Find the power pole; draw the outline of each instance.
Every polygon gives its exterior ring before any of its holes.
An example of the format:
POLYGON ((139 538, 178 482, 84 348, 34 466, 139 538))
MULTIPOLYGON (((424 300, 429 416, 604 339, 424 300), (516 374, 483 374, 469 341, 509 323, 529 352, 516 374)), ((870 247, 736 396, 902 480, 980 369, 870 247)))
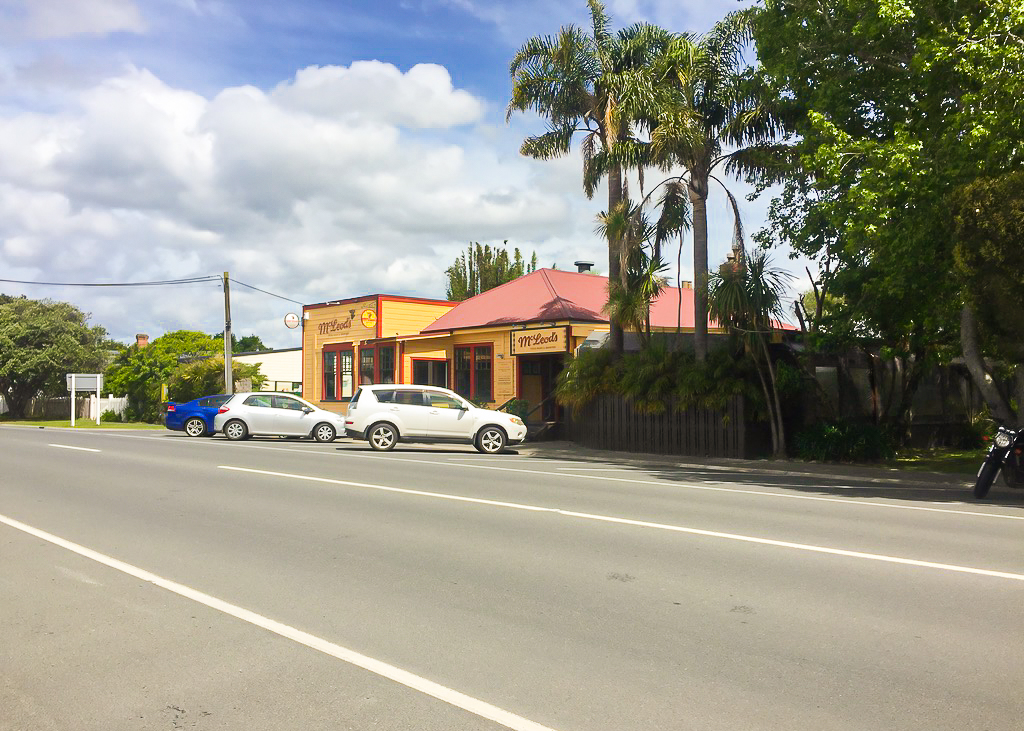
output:
POLYGON ((225 310, 224 343, 224 362, 225 394, 233 394, 232 353, 231 328, 230 299, 229 280, 229 273, 224 271, 223 276, 224 304, 225 310))

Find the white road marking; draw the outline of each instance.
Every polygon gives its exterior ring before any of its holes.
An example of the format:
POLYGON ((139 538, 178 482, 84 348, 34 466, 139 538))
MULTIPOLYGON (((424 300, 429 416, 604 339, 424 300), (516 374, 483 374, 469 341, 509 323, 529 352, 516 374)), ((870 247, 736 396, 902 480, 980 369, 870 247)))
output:
MULTIPOLYGON (((565 478, 597 480, 628 484, 742 494, 764 497, 825 502, 858 506, 1012 520, 1024 520, 1024 515, 1012 515, 1003 513, 896 504, 852 499, 715 486, 725 484, 742 484, 717 481, 698 484, 693 482, 645 480, 632 478, 597 475, 581 475, 471 463, 467 465, 452 461, 444 462, 431 460, 358 453, 347 451, 275 447, 257 444, 232 444, 231 449, 253 449, 338 457, 347 457, 488 470, 493 470, 526 474, 532 476, 549 476, 565 478)), ((167 437, 153 437, 133 436, 110 431, 105 434, 119 438, 157 440, 167 443, 167 437)), ((179 442, 217 447, 225 442, 196 441, 183 439, 179 442)), ((776 476, 770 473, 749 468, 736 468, 742 472, 756 472, 772 479, 776 476)), ((800 472, 801 476, 826 480, 836 480, 845 478, 811 475, 800 472)), ((864 478, 868 482, 899 482, 882 478, 864 478)), ((931 490, 947 491, 946 488, 924 488, 914 487, 912 491, 931 490)), ((696 465, 669 465, 668 467, 696 467, 696 465)), ((822 489, 833 489, 834 485, 824 485, 822 489)), ((956 486, 950 485, 949 491, 960 489, 956 486)), ((800 489, 814 486, 801 485, 800 489)), ((716 466, 712 466, 716 469, 729 469, 716 466)), ((846 490, 849 486, 837 486, 846 490)))
POLYGON ((0 514, 0 522, 55 545, 228 615, 393 681, 516 731, 555 731, 553 729, 389 664, 357 652, 199 591, 20 522, 0 514))
POLYGON ((61 444, 49 443, 48 446, 65 449, 97 453, 102 451, 99 449, 88 448, 61 444))
POLYGON ((555 469, 562 471, 626 471, 629 469, 625 467, 561 467, 555 469))
POLYGON ((549 513, 589 520, 669 531, 689 534, 854 558, 992 577, 1020 581, 1024 581, 1024 574, 1000 571, 848 550, 709 530, 572 511, 555 508, 491 500, 343 480, 230 466, 220 465, 218 469, 254 474, 397 493, 535 512, 549 513))
MULTIPOLYGON (((532 476, 550 476, 570 479, 597 480, 610 482, 705 491, 733 493, 785 499, 804 500, 845 504, 868 507, 964 515, 1015 520, 1024 520, 1024 515, 1013 515, 998 513, 917 506, 901 505, 843 498, 834 498, 820 496, 723 487, 689 482, 645 480, 633 478, 545 471, 453 462, 438 462, 427 460, 347 453, 345 456, 370 459, 388 460, 444 466, 520 473, 532 476)), ((806 485, 802 488, 813 486, 806 485)))

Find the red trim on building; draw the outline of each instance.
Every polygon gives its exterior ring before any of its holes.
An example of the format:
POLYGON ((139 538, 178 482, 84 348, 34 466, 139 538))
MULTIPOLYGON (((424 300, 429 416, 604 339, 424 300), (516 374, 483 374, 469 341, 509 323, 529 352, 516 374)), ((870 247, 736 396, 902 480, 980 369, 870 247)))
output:
POLYGON ((457 360, 457 351, 462 348, 468 348, 470 352, 470 394, 463 396, 471 400, 476 399, 476 348, 481 347, 489 348, 491 352, 491 366, 489 370, 490 380, 490 401, 494 401, 494 364, 496 359, 495 344, 492 340, 478 343, 460 343, 453 346, 450 384, 449 388, 457 393, 455 375, 455 367, 457 360))
POLYGON ((399 302, 426 304, 444 304, 457 305, 458 302, 446 300, 402 296, 382 294, 378 296, 383 300, 399 302))

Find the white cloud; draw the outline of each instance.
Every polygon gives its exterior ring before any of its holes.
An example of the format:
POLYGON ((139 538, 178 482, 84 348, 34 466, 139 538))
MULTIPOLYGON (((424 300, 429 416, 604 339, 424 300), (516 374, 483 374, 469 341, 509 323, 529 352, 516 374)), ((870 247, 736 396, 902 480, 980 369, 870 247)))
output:
POLYGON ((33 39, 53 39, 85 34, 103 35, 119 31, 142 33, 148 28, 134 0, 19 0, 0 0, 0 19, 5 30, 4 36, 26 37, 33 39))
POLYGON ((307 68, 299 71, 293 80, 277 87, 271 95, 281 106, 321 116, 358 122, 373 121, 413 128, 445 128, 473 123, 481 117, 483 106, 481 101, 464 91, 454 89, 447 69, 434 64, 417 64, 404 74, 391 64, 374 61, 358 61, 348 67, 332 66, 307 68))
MULTIPOLYGON (((594 240, 592 206, 579 196, 577 157, 545 164, 518 157, 521 129, 484 122, 485 103, 453 85, 445 69, 421 64, 404 73, 386 63, 368 62, 345 67, 310 67, 267 93, 253 87, 230 87, 210 98, 170 86, 147 70, 130 68, 77 94, 51 113, 0 112, 0 270, 38 281, 147 281, 228 272, 238 280, 308 303, 372 292, 444 296, 444 269, 468 241, 509 241, 527 254, 538 249, 542 264, 572 262, 575 238, 594 240)), ((82 290, 0 287, 4 291, 78 302, 119 339, 183 328, 213 331, 221 326, 222 300, 215 283, 169 289, 82 290)), ((259 333, 268 344, 295 346, 279 318, 295 306, 239 287, 232 290, 236 331, 259 333)))

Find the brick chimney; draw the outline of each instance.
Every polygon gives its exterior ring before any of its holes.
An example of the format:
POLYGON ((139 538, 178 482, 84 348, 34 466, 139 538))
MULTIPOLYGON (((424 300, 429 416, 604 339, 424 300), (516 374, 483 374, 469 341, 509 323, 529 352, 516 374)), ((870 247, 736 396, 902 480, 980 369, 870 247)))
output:
POLYGON ((149 340, 148 334, 141 333, 136 335, 136 345, 138 349, 142 349, 148 346, 149 340))

